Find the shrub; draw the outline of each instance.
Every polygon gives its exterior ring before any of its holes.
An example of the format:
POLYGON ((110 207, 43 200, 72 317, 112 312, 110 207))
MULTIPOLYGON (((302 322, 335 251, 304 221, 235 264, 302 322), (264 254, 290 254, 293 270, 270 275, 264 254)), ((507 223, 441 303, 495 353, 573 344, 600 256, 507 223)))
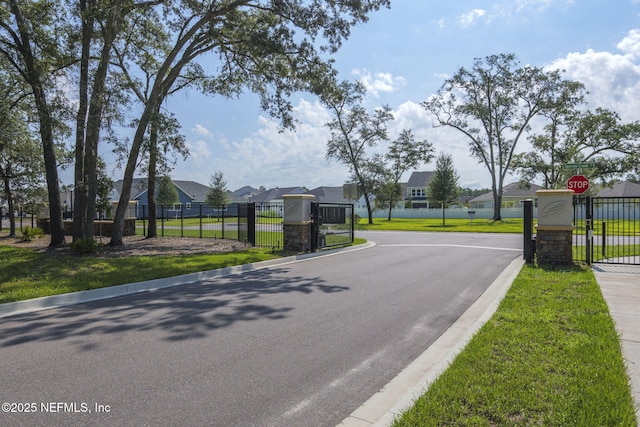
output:
POLYGON ((103 245, 94 239, 79 239, 71 244, 71 248, 74 253, 81 254, 95 254, 101 249, 103 245))
POLYGON ((33 241, 34 239, 42 237, 44 235, 44 231, 41 228, 37 227, 25 226, 22 230, 22 234, 21 241, 25 242, 29 241, 33 241))

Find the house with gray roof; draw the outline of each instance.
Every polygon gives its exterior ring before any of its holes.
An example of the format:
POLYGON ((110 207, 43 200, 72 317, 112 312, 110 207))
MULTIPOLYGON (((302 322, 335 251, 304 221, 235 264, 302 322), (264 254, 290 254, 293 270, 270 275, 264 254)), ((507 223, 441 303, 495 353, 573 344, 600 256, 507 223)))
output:
POLYGON ((419 171, 412 173, 408 181, 404 186, 404 191, 405 199, 410 202, 411 207, 416 208, 428 208, 429 206, 427 189, 429 181, 433 177, 434 173, 433 171, 419 171))
MULTIPOLYGON (((503 186, 502 203, 502 208, 516 208, 522 206, 523 202, 528 199, 534 200, 536 196, 536 191, 541 190, 541 186, 532 183, 524 184, 520 182, 516 182, 503 186)), ((494 209, 494 203, 493 192, 490 191, 474 198, 469 201, 470 207, 473 209, 494 209)))
POLYGON ((306 194, 310 194, 315 196, 315 201, 321 203, 353 203, 355 200, 350 200, 344 197, 344 190, 342 186, 338 187, 318 187, 307 192, 306 194))
POLYGON ((250 186, 244 186, 230 193, 230 203, 244 203, 253 202, 256 195, 260 194, 262 191, 258 189, 254 188, 250 186))
MULTIPOLYGON (((211 188, 208 186, 192 181, 172 180, 178 192, 180 204, 195 203, 204 203, 207 195, 211 188)), ((139 202, 139 204, 148 205, 148 178, 134 178, 132 183, 130 200, 139 202)), ((119 197, 122 191, 123 184, 123 180, 118 180, 113 184, 114 190, 113 195, 119 197)))
POLYGON ((276 188, 267 190, 254 196, 253 201, 257 203, 270 203, 283 202, 282 196, 290 194, 305 194, 307 190, 302 187, 287 187, 285 188, 276 188))
POLYGON ((640 185, 629 181, 624 181, 616 183, 611 186, 604 186, 598 187, 597 192, 597 197, 640 197, 640 185))

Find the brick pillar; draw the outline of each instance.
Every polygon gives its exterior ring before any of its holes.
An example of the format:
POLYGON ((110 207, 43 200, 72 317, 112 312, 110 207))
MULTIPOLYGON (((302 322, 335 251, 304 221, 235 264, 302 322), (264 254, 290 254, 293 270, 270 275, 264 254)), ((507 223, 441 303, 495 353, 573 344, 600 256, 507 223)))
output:
POLYGON ((283 195, 284 205, 284 218, 283 223, 284 243, 284 251, 301 252, 306 252, 311 250, 311 202, 315 199, 314 195, 301 194, 283 195))
POLYGON ((538 265, 569 265, 573 263, 572 251, 574 226, 572 224, 572 206, 573 190, 540 190, 535 193, 538 201, 538 223, 536 227, 536 258, 538 265))
POLYGON ((311 224, 310 222, 306 224, 283 224, 284 240, 284 251, 301 252, 309 252, 311 249, 311 224))
POLYGON ((542 226, 538 226, 536 240, 537 263, 540 265, 569 265, 573 263, 572 254, 573 236, 573 229, 559 228, 554 228, 542 226))

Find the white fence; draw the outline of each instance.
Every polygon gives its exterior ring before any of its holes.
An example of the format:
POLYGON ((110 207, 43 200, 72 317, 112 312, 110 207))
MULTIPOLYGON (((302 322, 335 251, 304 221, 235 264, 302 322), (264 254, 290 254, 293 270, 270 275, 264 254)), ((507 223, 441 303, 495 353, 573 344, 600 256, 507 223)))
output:
MULTIPOLYGON (((449 208, 444 210, 446 219, 491 219, 494 213, 492 208, 484 209, 475 209, 449 208)), ((433 209, 425 209, 392 209, 391 214, 391 218, 442 218, 442 209, 437 208, 433 209)), ((505 208, 501 209, 501 218, 523 218, 523 208, 505 208)), ((388 210, 376 210, 373 214, 373 218, 388 218, 388 210)), ((356 208, 354 213, 362 218, 368 217, 367 209, 360 209, 356 208)), ((534 207, 534 217, 537 217, 537 209, 534 207)))

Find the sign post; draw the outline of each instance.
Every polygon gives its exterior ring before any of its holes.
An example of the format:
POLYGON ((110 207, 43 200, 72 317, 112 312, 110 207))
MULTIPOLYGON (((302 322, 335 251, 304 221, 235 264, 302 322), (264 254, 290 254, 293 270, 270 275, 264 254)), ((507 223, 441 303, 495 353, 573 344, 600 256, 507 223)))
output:
POLYGON ((585 176, 581 175, 575 175, 568 179, 567 185, 567 189, 573 190, 575 194, 581 194, 587 191, 589 187, 589 180, 585 176))

